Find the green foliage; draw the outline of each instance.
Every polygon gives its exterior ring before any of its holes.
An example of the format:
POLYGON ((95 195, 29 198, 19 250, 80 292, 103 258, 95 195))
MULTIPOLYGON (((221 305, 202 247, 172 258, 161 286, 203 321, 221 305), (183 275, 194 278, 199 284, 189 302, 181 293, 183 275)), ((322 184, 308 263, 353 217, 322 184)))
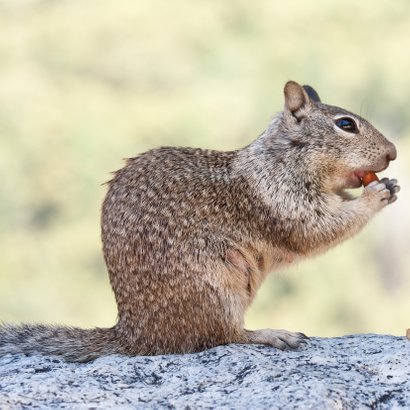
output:
MULTIPOLYGON (((0 229, 0 318, 4 320, 57 322, 85 326, 113 324, 115 317, 115 304, 105 272, 99 241, 99 212, 109 172, 122 166, 121 158, 161 145, 180 145, 232 149, 247 144, 261 132, 275 111, 282 110, 282 86, 288 78, 315 86, 324 101, 361 113, 398 144, 399 158, 386 174, 399 177, 402 187, 409 186, 409 170, 406 160, 410 155, 410 115, 409 111, 410 67, 407 41, 410 34, 410 3, 406 0, 352 1, 231 1, 100 0, 78 1, 2 0, 0 4, 0 229)), ((323 335, 370 331, 400 333, 410 324, 409 221, 405 188, 396 204, 382 213, 362 234, 328 254, 271 276, 248 315, 247 325, 288 328, 323 335)))

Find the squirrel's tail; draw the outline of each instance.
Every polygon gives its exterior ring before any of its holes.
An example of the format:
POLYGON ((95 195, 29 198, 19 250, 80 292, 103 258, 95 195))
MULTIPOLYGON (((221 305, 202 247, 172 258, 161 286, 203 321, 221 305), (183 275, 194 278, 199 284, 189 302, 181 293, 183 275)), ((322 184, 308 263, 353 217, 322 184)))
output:
POLYGON ((19 326, 0 324, 0 356, 10 353, 15 353, 36 354, 58 356, 68 361, 77 362, 86 362, 97 358, 101 356, 118 353, 122 353, 120 348, 119 339, 115 327, 111 328, 103 328, 85 329, 70 327, 63 327, 39 325, 23 325, 19 326))

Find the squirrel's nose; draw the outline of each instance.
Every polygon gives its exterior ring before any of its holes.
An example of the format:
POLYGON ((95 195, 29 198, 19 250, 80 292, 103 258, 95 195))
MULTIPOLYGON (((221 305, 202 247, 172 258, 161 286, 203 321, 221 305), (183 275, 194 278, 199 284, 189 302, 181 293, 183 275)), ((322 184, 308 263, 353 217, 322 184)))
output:
POLYGON ((397 152, 396 147, 392 144, 390 143, 388 147, 387 154, 386 153, 386 158, 388 162, 395 160, 397 156, 397 152))

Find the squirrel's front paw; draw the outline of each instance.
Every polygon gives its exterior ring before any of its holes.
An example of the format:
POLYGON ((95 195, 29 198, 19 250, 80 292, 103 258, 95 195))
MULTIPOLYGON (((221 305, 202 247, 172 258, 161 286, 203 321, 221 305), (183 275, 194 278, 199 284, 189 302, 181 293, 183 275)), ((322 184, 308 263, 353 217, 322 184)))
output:
POLYGON ((397 196, 396 194, 400 191, 400 187, 397 183, 397 179, 382 178, 379 182, 383 183, 390 192, 390 198, 389 198, 387 203, 390 204, 397 200, 397 196))
POLYGON ((400 189, 396 179, 383 178, 383 179, 379 181, 375 181, 371 183, 365 187, 363 192, 363 196, 369 200, 370 200, 377 210, 380 209, 393 202, 397 199, 397 194, 400 189))

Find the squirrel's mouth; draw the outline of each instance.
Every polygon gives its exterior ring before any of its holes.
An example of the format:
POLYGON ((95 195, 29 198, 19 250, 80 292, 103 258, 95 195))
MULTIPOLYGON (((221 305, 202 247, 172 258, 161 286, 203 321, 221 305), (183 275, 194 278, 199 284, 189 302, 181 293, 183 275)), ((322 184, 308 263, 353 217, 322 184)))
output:
POLYGON ((378 161, 375 161, 372 165, 354 169, 347 175, 346 180, 346 184, 345 188, 350 189, 354 188, 358 188, 362 186, 366 186, 373 181, 379 180, 377 174, 387 169, 389 165, 390 161, 395 159, 395 156, 388 155, 384 158, 382 158, 378 161))
POLYGON ((357 171, 353 174, 358 181, 359 185, 358 184, 359 187, 363 185, 364 186, 368 185, 371 181, 378 180, 378 177, 375 171, 357 171))
POLYGON ((377 173, 384 171, 388 167, 388 163, 385 167, 374 170, 367 169, 365 170, 357 170, 350 174, 347 180, 347 184, 346 188, 357 188, 368 185, 370 182, 374 181, 379 180, 377 173))

